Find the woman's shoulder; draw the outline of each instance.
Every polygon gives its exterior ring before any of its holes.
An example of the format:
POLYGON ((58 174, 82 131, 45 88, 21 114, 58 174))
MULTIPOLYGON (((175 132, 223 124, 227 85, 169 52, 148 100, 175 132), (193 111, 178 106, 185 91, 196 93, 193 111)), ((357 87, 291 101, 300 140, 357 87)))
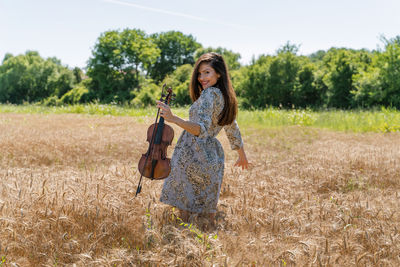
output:
POLYGON ((209 97, 210 96, 222 96, 222 93, 220 89, 216 87, 210 87, 206 89, 205 89, 203 93, 204 93, 204 95, 209 97))
POLYGON ((210 87, 206 89, 205 89, 202 94, 201 97, 203 102, 204 101, 210 103, 210 102, 214 103, 215 106, 223 107, 224 103, 224 99, 222 91, 219 88, 215 87, 210 87))

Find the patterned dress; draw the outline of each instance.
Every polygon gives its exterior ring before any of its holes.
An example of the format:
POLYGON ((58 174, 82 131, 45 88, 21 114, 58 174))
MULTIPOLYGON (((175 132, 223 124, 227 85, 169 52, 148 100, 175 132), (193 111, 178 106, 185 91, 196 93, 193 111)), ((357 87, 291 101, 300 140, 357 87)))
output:
POLYGON ((198 99, 191 106, 189 112, 189 120, 200 125, 200 132, 199 136, 195 136, 184 130, 181 135, 175 147, 171 160, 171 173, 164 181, 160 201, 186 211, 201 213, 215 213, 218 200, 224 172, 224 152, 220 143, 216 138, 217 134, 224 128, 232 149, 236 150, 241 148, 243 144, 240 132, 236 121, 229 125, 223 126, 218 125, 218 117, 224 106, 224 99, 221 91, 217 88, 213 87, 209 87, 203 91, 198 99))

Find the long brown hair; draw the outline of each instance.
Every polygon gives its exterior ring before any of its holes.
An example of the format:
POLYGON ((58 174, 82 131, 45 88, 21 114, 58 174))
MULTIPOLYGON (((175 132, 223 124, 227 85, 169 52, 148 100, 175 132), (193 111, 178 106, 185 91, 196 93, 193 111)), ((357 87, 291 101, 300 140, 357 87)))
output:
POLYGON ((222 126, 231 124, 236 118, 238 110, 238 105, 236 95, 231 83, 229 75, 227 66, 222 56, 216 53, 213 52, 204 54, 199 58, 195 64, 191 79, 190 88, 190 96, 193 102, 197 100, 200 96, 202 89, 202 87, 198 80, 199 70, 201 63, 208 63, 216 72, 220 77, 217 82, 214 86, 220 89, 223 95, 225 104, 223 109, 219 117, 218 125, 222 126))

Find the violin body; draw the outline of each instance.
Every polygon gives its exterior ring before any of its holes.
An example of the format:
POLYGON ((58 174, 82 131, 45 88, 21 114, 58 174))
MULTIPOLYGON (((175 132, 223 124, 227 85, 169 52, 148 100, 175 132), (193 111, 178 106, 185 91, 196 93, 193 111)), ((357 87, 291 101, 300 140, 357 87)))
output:
POLYGON ((138 168, 140 173, 145 177, 152 179, 163 179, 167 177, 171 171, 170 160, 167 156, 167 147, 171 144, 174 137, 174 132, 171 126, 164 123, 163 118, 161 118, 159 123, 155 123, 151 125, 148 129, 147 134, 147 140, 150 144, 147 152, 143 154, 138 164, 138 168), (155 136, 152 135, 155 133, 155 136))

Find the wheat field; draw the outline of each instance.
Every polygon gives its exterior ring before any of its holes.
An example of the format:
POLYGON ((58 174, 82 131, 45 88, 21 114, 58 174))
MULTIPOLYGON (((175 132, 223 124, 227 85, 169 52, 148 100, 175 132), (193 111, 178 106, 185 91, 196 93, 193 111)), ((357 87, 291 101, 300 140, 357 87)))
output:
MULTIPOLYGON (((400 133, 346 133, 295 126, 261 129, 246 128, 242 130, 247 155, 253 167, 245 172, 233 166, 238 154, 230 149, 225 135, 222 131, 218 138, 224 146, 226 160, 225 172, 218 209, 216 228, 209 228, 204 217, 192 215, 188 224, 181 221, 176 210, 158 201, 163 181, 144 180, 142 194, 134 197, 138 180, 137 162, 147 148, 146 131, 153 119, 140 119, 129 117, 95 116, 71 114, 46 115, 18 114, 0 114, 0 266, 400 266, 400 133)), ((175 127, 175 144, 181 130, 175 127)), ((168 155, 172 155, 173 145, 168 150, 168 155)))

